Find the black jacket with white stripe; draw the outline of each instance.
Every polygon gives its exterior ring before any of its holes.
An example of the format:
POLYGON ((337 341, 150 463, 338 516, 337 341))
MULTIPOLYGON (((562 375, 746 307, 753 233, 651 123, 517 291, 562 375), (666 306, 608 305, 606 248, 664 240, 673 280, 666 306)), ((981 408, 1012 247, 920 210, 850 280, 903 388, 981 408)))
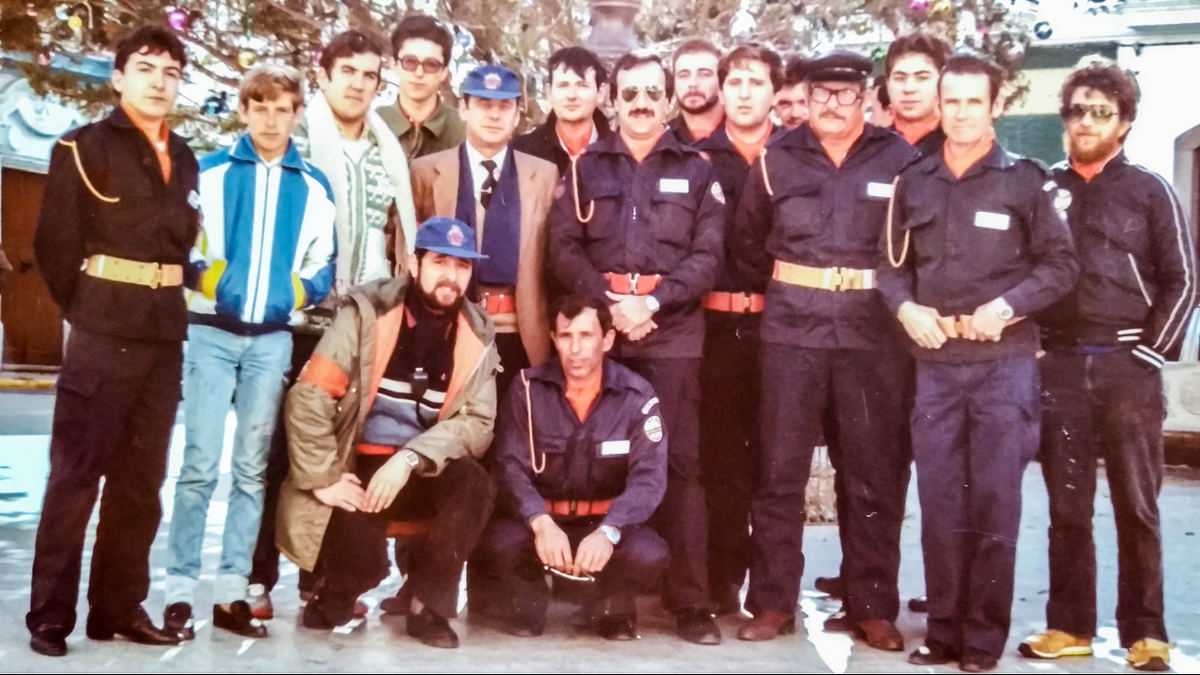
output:
POLYGON ((1056 183, 1071 194, 1068 217, 1082 273, 1071 293, 1039 315, 1046 349, 1069 349, 1080 346, 1128 346, 1139 359, 1157 368, 1178 347, 1197 297, 1195 235, 1171 186, 1162 176, 1129 162, 1122 151, 1088 182, 1065 161, 1052 168, 1056 183))

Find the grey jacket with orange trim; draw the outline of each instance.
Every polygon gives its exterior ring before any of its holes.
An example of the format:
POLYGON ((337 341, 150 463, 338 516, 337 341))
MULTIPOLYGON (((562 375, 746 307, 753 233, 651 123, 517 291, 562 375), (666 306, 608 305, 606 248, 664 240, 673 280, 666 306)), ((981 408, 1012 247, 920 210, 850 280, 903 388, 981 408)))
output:
MULTIPOLYGON (((289 474, 281 488, 275 541, 282 552, 303 569, 313 570, 333 508, 317 500, 312 491, 336 483, 343 473, 353 471, 356 454, 354 449, 403 325, 403 303, 413 279, 407 276, 372 282, 352 289, 288 396, 286 418, 290 459, 289 474)), ((454 348, 454 363, 445 400, 436 424, 404 445, 425 459, 418 471, 426 476, 440 474, 448 461, 465 456, 480 458, 491 444, 497 405, 495 379, 500 359, 494 343, 494 327, 490 319, 472 303, 463 303, 454 348)))

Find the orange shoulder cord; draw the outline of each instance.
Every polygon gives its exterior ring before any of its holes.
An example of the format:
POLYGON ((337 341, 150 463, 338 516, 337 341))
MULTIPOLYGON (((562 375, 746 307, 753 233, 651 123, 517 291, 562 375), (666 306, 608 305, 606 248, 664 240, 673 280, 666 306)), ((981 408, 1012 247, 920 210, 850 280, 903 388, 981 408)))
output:
POLYGON ((528 436, 531 464, 531 468, 535 475, 541 473, 545 470, 546 458, 545 452, 542 456, 540 466, 537 460, 537 456, 534 439, 530 384, 527 378, 525 369, 521 369, 520 373, 525 392, 527 412, 527 422, 528 436))
POLYGON ((899 175, 893 180, 892 187, 892 195, 889 201, 885 226, 886 232, 887 251, 889 263, 894 268, 900 268, 905 262, 910 242, 911 230, 906 230, 902 247, 902 250, 898 259, 893 256, 893 250, 894 250, 892 237, 894 216, 894 206, 896 191, 898 185, 899 175))

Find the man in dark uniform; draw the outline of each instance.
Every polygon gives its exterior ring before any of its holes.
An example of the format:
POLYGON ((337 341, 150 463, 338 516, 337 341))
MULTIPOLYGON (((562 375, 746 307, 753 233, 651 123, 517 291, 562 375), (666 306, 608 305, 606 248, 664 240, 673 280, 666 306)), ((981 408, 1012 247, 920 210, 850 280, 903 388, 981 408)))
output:
POLYGON ((559 358, 521 372, 498 415, 498 430, 494 448, 500 508, 477 547, 472 564, 481 579, 509 600, 505 618, 510 633, 521 636, 541 635, 550 593, 544 579, 546 568, 574 576, 595 576, 598 599, 591 611, 598 633, 607 639, 626 640, 637 638, 634 594, 649 587, 665 567, 668 555, 666 543, 646 525, 666 490, 667 441, 654 391, 644 379, 605 356, 617 338, 605 300, 566 295, 556 304, 554 338, 559 358))
POLYGON ((1127 161, 1122 145, 1136 115, 1140 92, 1135 77, 1105 58, 1090 56, 1069 75, 1062 89, 1061 111, 1069 138, 1069 160, 1054 167, 1055 182, 1072 197, 1067 218, 1079 251, 1081 276, 1072 293, 1040 315, 1046 353, 1040 361, 1043 392, 1042 466, 1050 504, 1049 552, 1050 578, 1046 631, 1029 636, 1019 648, 1023 656, 1039 658, 1090 655, 1097 625, 1095 549, 1092 532, 1096 485, 1096 457, 1104 457, 1117 532, 1119 571, 1117 625, 1130 665, 1141 670, 1169 670, 1169 645, 1164 621, 1162 551, 1157 498, 1163 471, 1162 423, 1164 418, 1161 369, 1166 354, 1178 346, 1196 301, 1196 264, 1193 231, 1173 190, 1161 176, 1127 161))
POLYGON ((1068 292, 1078 271, 1064 217, 1054 208, 1057 190, 1047 171, 1036 162, 1010 155, 994 141, 993 119, 1002 107, 997 98, 1003 75, 997 65, 969 55, 950 58, 940 76, 940 107, 947 139, 942 154, 928 155, 904 171, 898 182, 884 242, 886 257, 879 269, 882 295, 917 347, 916 391, 911 425, 922 517, 922 539, 929 607, 925 644, 909 656, 911 664, 932 665, 958 660, 963 671, 980 672, 994 669, 1009 632, 1023 470, 1037 449, 1039 412, 1037 363, 1038 329, 1031 316, 1068 292))
POLYGON ((790 130, 807 121, 809 113, 807 87, 805 80, 806 59, 797 56, 788 60, 784 73, 783 81, 778 91, 774 107, 774 112, 780 123, 784 128, 790 130))
POLYGON ((671 73, 677 97, 678 116, 670 122, 669 128, 683 144, 691 144, 710 135, 723 124, 724 110, 720 98, 720 85, 717 73, 721 52, 711 43, 705 40, 692 39, 686 41, 678 47, 671 60, 671 73))
POLYGON ((700 300, 711 289, 723 258, 724 196, 710 163, 663 128, 673 83, 656 57, 627 54, 614 65, 614 96, 620 132, 593 145, 578 162, 578 181, 564 180, 550 220, 550 261, 557 279, 571 291, 610 302, 616 328, 622 335, 614 351, 618 360, 648 380, 662 400, 662 416, 672 438, 669 451, 667 492, 653 522, 671 548, 671 564, 664 587, 664 604, 676 615, 678 633, 683 639, 702 644, 718 644, 721 635, 709 609, 704 495, 698 479, 699 364, 705 330, 700 300))
POLYGON ((864 122, 864 95, 871 60, 848 52, 834 52, 809 62, 810 122, 771 141, 762 160, 751 169, 736 217, 734 255, 747 278, 769 278, 763 322, 762 453, 760 484, 753 500, 753 551, 747 607, 756 616, 738 632, 742 640, 766 640, 793 629, 804 559, 801 548, 805 492, 813 449, 821 435, 825 413, 829 408, 838 442, 831 457, 844 488, 841 512, 848 626, 874 648, 902 650, 903 641, 893 622, 898 612, 899 535, 909 466, 900 441, 903 423, 902 394, 904 360, 894 328, 875 289, 874 267, 894 178, 917 154, 902 138, 864 122))
POLYGON ((527 133, 516 138, 512 144, 513 149, 555 163, 560 177, 570 172, 571 160, 581 155, 589 144, 612 134, 608 120, 598 106, 607 94, 607 72, 601 61, 593 52, 578 46, 569 46, 552 53, 548 63, 548 80, 546 96, 552 108, 545 122, 527 133))
POLYGON ((150 585, 148 554, 162 515, 159 492, 166 470, 169 441, 181 388, 182 344, 187 334, 187 312, 182 291, 184 267, 199 228, 196 161, 185 140, 169 131, 164 118, 173 109, 186 60, 183 44, 167 29, 142 26, 117 45, 112 82, 121 99, 109 117, 67 134, 53 149, 44 204, 34 242, 36 256, 49 290, 71 326, 58 388, 50 451, 51 467, 35 547, 30 611, 25 618, 35 652, 57 656, 66 654, 66 637, 74 628, 83 544, 102 476, 105 480, 88 589, 87 636, 105 641, 117 634, 135 642, 160 645, 177 644, 180 640, 157 629, 141 606, 150 585))
MULTIPOLYGON (((750 563, 749 502, 757 478, 759 447, 759 325, 764 302, 763 285, 745 282, 735 270, 727 247, 733 237, 726 237, 726 260, 718 275, 714 290, 704 298, 706 333, 701 371, 701 481, 706 490, 709 519, 709 590, 718 614, 736 613, 741 607, 740 594, 750 563)), ((724 125, 692 146, 710 156, 726 200, 727 228, 731 221, 749 170, 776 129, 769 118, 776 90, 782 79, 782 59, 768 48, 744 44, 723 57, 717 68, 724 95, 726 115, 724 125)))

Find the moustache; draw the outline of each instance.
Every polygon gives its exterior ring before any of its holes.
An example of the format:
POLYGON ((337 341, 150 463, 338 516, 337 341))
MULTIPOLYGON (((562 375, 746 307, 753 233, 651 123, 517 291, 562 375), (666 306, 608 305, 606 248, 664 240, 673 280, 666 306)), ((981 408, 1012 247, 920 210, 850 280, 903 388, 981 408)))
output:
POLYGON ((461 287, 456 282, 448 280, 441 280, 436 283, 434 289, 435 293, 438 289, 445 288, 452 291, 457 295, 461 295, 462 291, 461 287))
POLYGON ((630 111, 630 116, 652 116, 655 114, 649 109, 635 109, 630 111))

